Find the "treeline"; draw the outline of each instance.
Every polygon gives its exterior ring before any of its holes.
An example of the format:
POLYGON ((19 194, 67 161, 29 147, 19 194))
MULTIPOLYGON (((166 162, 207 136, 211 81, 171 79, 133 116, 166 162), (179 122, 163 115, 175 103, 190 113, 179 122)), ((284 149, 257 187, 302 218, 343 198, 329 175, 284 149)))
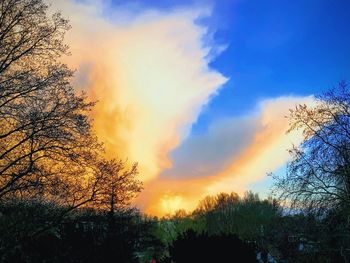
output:
POLYGON ((235 263, 244 258, 246 262, 273 262, 272 258, 278 262, 343 262, 349 240, 347 233, 348 215, 342 211, 333 210, 323 217, 319 217, 311 213, 301 212, 292 214, 272 199, 261 200, 256 194, 249 192, 241 198, 234 193, 228 194, 222 193, 212 197, 208 197, 201 201, 196 210, 190 213, 180 210, 172 216, 161 218, 149 217, 132 208, 117 209, 112 213, 108 210, 102 210, 94 208, 78 208, 61 218, 59 217, 66 211, 65 207, 42 200, 24 200, 1 203, 0 232, 1 262, 149 262, 153 258, 160 262, 207 262, 228 259, 235 263))
MULTIPOLYGON (((195 243, 173 249, 179 242, 179 238, 185 244, 192 232, 199 236, 203 235, 224 237, 228 235, 236 237, 245 244, 245 249, 253 251, 255 256, 261 261, 243 261, 247 262, 338 262, 346 262, 349 252, 345 249, 349 244, 350 236, 348 230, 348 212, 335 209, 331 209, 321 216, 306 210, 296 211, 281 205, 277 200, 272 198, 261 200, 258 195, 248 191, 241 199, 234 193, 222 193, 215 196, 210 196, 201 201, 197 209, 190 213, 180 210, 175 215, 160 220, 156 235, 167 248, 158 257, 163 258, 163 262, 170 262, 174 256, 171 252, 190 255, 192 251, 201 251, 208 257, 215 255, 219 257, 218 252, 225 253, 232 262, 242 262, 237 261, 243 250, 236 250, 232 246, 224 252, 220 249, 226 245, 218 241, 205 250, 197 248, 195 243)), ((242 255, 249 258, 249 253, 242 255)))

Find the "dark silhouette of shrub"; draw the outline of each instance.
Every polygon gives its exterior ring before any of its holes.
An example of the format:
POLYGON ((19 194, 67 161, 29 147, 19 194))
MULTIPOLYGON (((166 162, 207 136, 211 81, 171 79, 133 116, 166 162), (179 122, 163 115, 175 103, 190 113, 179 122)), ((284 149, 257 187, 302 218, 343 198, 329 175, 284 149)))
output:
POLYGON ((192 230, 188 230, 178 237, 169 248, 170 257, 175 263, 212 262, 236 262, 257 263, 255 250, 253 246, 241 240, 235 235, 229 235, 225 234, 221 235, 214 235, 210 236, 206 233, 201 233, 199 234, 192 230))

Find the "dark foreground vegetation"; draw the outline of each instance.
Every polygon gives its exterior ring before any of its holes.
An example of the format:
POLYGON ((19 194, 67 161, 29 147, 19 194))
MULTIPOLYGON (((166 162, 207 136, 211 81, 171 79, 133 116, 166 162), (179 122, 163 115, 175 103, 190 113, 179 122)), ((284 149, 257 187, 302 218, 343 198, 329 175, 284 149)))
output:
POLYGON ((113 212, 89 208, 77 208, 63 218, 59 217, 66 209, 55 204, 38 200, 27 200, 2 202, 0 209, 0 248, 1 262, 146 262, 154 258, 159 262, 228 262, 223 259, 230 259, 230 262, 270 262, 266 260, 272 257, 278 262, 346 262, 349 256, 348 250, 350 238, 347 211, 331 210, 319 217, 313 213, 287 213, 273 200, 260 200, 256 194, 248 192, 242 199, 235 194, 220 194, 214 197, 206 197, 194 212, 188 214, 179 210, 175 215, 162 218, 148 217, 131 208, 117 209, 113 212), (257 256, 262 259, 257 261, 257 256))
POLYGON ((84 94, 77 94, 70 83, 73 72, 60 62, 60 57, 69 53, 63 40, 65 32, 69 29, 68 22, 58 13, 48 16, 47 7, 42 0, 0 0, 0 262, 149 262, 152 258, 158 262, 332 262, 350 262, 350 94, 346 83, 342 82, 335 88, 315 99, 314 106, 300 105, 290 111, 291 132, 300 128, 305 138, 301 145, 290 150, 292 159, 284 177, 275 177, 274 199, 261 200, 256 194, 249 192, 241 198, 234 193, 208 197, 200 202, 197 209, 190 213, 179 211, 174 215, 160 219, 147 216, 130 207, 130 201, 143 189, 138 177, 137 165, 118 159, 106 159, 103 148, 92 131, 89 112, 94 105, 84 94))

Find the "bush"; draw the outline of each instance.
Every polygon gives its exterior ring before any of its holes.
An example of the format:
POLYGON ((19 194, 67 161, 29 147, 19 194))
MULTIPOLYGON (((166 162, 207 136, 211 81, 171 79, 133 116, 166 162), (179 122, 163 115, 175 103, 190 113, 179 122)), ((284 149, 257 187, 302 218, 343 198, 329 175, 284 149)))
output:
POLYGON ((255 250, 253 246, 241 240, 235 235, 214 235, 210 236, 205 233, 198 234, 192 230, 188 230, 182 234, 179 238, 175 240, 169 249, 171 259, 176 263, 199 262, 240 262, 253 263, 257 262, 255 250))

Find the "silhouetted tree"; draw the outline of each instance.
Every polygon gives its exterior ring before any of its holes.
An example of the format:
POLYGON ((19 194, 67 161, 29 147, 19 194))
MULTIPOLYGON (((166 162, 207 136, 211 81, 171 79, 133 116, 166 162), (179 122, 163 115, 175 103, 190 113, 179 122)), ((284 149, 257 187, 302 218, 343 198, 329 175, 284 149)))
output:
POLYGON ((136 197, 138 193, 142 191, 142 183, 137 178, 138 174, 137 163, 133 163, 130 167, 127 167, 128 164, 124 161, 115 159, 109 160, 103 159, 97 163, 96 177, 101 178, 102 179, 95 203, 96 203, 96 207, 103 209, 107 209, 112 215, 115 210, 124 208, 130 205, 131 200, 136 197))
POLYGON ((68 54, 68 47, 64 42, 64 36, 69 27, 68 22, 58 12, 50 16, 47 13, 48 6, 41 0, 0 0, 0 262, 111 262, 111 255, 120 262, 136 262, 136 252, 141 249, 144 239, 148 234, 148 228, 138 211, 127 208, 131 201, 143 188, 138 178, 137 164, 132 164, 129 168, 124 161, 104 159, 102 147, 93 133, 88 115, 94 103, 88 101, 85 94, 78 94, 69 83, 74 73, 60 62, 60 57, 68 54), (92 214, 82 214, 78 207, 94 207, 92 214))
POLYGON ((77 177, 81 178, 91 173, 87 169, 95 158, 96 152, 100 147, 91 131, 87 114, 93 104, 88 102, 83 94, 78 96, 69 83, 73 72, 59 62, 59 57, 68 53, 68 48, 63 41, 64 34, 69 28, 67 21, 57 12, 50 17, 46 14, 47 7, 42 0, 0 0, 0 10, 0 200, 11 198, 31 198, 40 196, 46 199, 53 198, 63 202, 69 202, 72 207, 80 205, 91 199, 94 195, 92 189, 95 183, 93 177, 89 177, 88 184, 80 182, 77 177))
POLYGON ((293 147, 290 152, 292 158, 287 167, 287 173, 283 176, 274 176, 275 182, 274 192, 295 211, 319 215, 316 219, 318 234, 310 235, 305 229, 301 230, 301 223, 296 227, 295 232, 300 232, 317 243, 312 247, 317 247, 324 253, 323 258, 332 260, 328 262, 338 262, 336 258, 341 261, 350 259, 349 251, 350 246, 349 212, 350 202, 350 92, 346 82, 340 82, 339 85, 317 97, 312 105, 299 105, 290 111, 290 131, 301 129, 305 138, 299 147, 293 147))
POLYGON ((290 111, 290 131, 297 129, 303 130, 304 140, 300 147, 293 147, 290 151, 292 160, 288 165, 286 175, 281 177, 275 176, 275 190, 282 199, 288 200, 293 207, 302 208, 310 208, 318 210, 350 205, 350 92, 345 82, 341 82, 338 86, 320 96, 316 97, 315 105, 299 105, 290 111))

